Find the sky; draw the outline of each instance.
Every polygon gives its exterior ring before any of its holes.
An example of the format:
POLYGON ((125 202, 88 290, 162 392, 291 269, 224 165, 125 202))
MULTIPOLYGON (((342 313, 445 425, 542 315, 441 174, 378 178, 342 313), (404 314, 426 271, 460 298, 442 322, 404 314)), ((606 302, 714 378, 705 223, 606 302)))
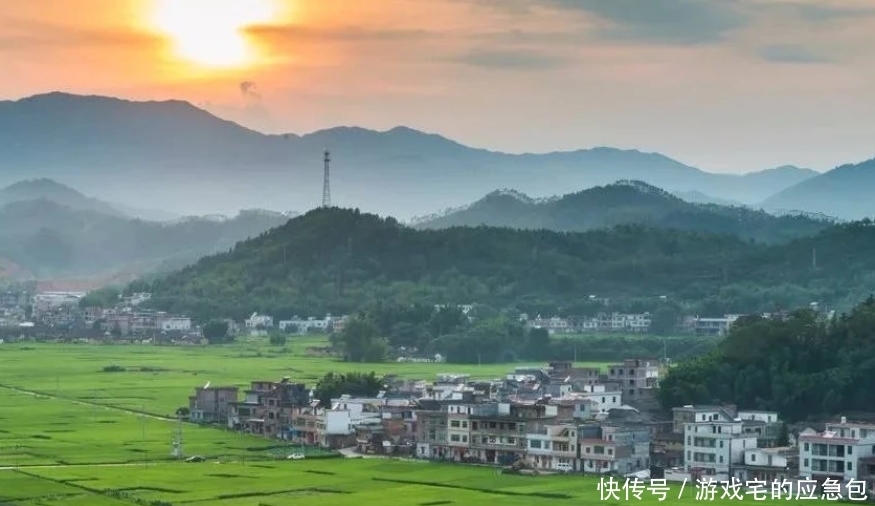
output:
POLYGON ((344 124, 384 130, 400 124, 444 135, 468 145, 509 152, 541 152, 604 146, 656 151, 709 171, 743 172, 790 164, 822 170, 875 157, 875 2, 864 0, 5 0, 0 3, 0 99, 14 99, 55 90, 147 100, 185 99, 218 115, 261 131, 302 133, 344 124))

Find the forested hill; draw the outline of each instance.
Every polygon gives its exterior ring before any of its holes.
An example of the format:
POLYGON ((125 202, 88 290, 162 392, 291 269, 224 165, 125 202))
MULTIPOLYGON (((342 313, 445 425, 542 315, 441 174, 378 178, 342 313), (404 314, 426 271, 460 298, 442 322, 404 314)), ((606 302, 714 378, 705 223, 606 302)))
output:
POLYGON ((851 415, 855 412, 871 412, 875 397, 871 384, 875 368, 875 301, 871 297, 847 315, 840 316, 831 321, 818 320, 811 311, 800 311, 785 321, 750 319, 740 322, 713 353, 677 364, 660 384, 660 400, 667 407, 701 403, 735 403, 739 408, 777 410, 786 420, 795 421, 822 416, 851 415))
POLYGON ((336 208, 314 210, 252 240, 238 243, 232 251, 210 257, 153 283, 154 303, 160 309, 188 313, 202 320, 219 317, 241 318, 256 310, 278 316, 351 313, 369 301, 440 303, 477 303, 530 310, 534 307, 572 308, 585 303, 590 296, 655 299, 664 294, 675 300, 699 304, 697 310, 706 315, 802 306, 812 301, 840 302, 865 292, 875 279, 875 228, 868 222, 834 227, 814 237, 769 247, 726 236, 628 226, 583 233, 528 231, 483 227, 416 231, 393 220, 336 208))
POLYGON ((639 224, 657 228, 687 230, 731 235, 747 240, 768 243, 782 242, 814 234, 832 225, 829 221, 803 216, 775 216, 762 211, 739 206, 691 203, 653 186, 637 181, 627 181, 585 190, 554 199, 538 201, 513 191, 496 191, 467 207, 436 216, 425 218, 414 223, 415 228, 429 229, 483 225, 524 229, 544 229, 560 231, 580 232, 629 224, 639 224))

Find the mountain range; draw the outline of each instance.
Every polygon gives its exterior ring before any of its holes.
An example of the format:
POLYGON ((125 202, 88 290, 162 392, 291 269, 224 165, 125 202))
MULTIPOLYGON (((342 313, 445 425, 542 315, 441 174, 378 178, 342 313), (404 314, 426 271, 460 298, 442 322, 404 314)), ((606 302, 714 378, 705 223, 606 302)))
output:
POLYGON ((127 216, 120 209, 51 180, 44 179, 20 182, 0 190, 0 278, 39 279, 78 276, 101 276, 120 272, 138 274, 177 269, 206 255, 230 248, 238 241, 258 235, 287 221, 290 215, 262 210, 244 210, 232 218, 209 216, 179 218, 168 222, 147 221, 127 216))
MULTIPOLYGON (((338 127, 303 135, 267 135, 221 119, 184 101, 136 102, 107 97, 71 95, 57 92, 0 103, 0 185, 35 177, 50 178, 75 187, 88 188, 94 197, 139 208, 160 208, 180 215, 236 212, 240 208, 309 209, 321 203, 323 149, 332 150, 331 182, 333 202, 344 207, 356 207, 405 219, 437 209, 464 205, 499 187, 509 187, 533 196, 548 197, 626 179, 640 180, 672 192, 696 192, 714 199, 756 205, 798 184, 821 178, 815 171, 789 166, 739 175, 709 173, 660 154, 604 147, 540 154, 508 154, 469 147, 444 137, 401 126, 382 132, 353 127, 338 127)), ((795 199, 784 200, 777 203, 816 212, 795 199)))
POLYGON ((461 226, 472 227, 481 225, 522 229, 542 229, 571 232, 580 232, 631 224, 638 224, 656 228, 673 229, 730 235, 746 240, 769 243, 782 242, 815 234, 835 223, 828 220, 801 215, 775 216, 762 211, 739 206, 734 207, 711 204, 690 203, 663 190, 639 181, 624 181, 605 186, 592 188, 553 199, 535 199, 514 191, 496 191, 468 206, 445 214, 417 219, 411 223, 417 229, 437 229, 461 226))

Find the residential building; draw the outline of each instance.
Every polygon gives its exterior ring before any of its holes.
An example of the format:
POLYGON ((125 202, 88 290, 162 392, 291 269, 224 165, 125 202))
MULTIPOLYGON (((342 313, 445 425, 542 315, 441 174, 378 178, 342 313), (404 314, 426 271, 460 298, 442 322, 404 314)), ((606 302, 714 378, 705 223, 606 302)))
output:
POLYGON ((190 331, 192 327, 192 323, 190 318, 186 317, 165 315, 163 314, 158 317, 158 329, 164 332, 186 332, 190 331))
POLYGON ((843 416, 840 422, 826 424, 825 432, 819 433, 810 429, 799 434, 799 474, 820 481, 830 478, 845 482, 852 479, 865 479, 872 489, 872 469, 875 465, 875 424, 854 422, 850 422, 843 416))
POLYGON ((318 319, 314 317, 310 317, 306 319, 295 317, 290 320, 284 320, 279 322, 278 326, 281 331, 290 332, 297 334, 305 334, 311 332, 327 333, 335 320, 329 314, 326 318, 318 319))
POLYGON ((778 443, 778 439, 783 423, 779 418, 778 412, 763 411, 739 410, 735 419, 743 421, 743 429, 745 433, 757 436, 757 447, 762 448, 775 447, 778 443))
POLYGON ((608 380, 618 382, 622 387, 623 394, 627 396, 627 400, 633 400, 642 397, 652 397, 659 382, 659 361, 655 359, 626 359, 623 363, 615 364, 608 366, 608 380))
POLYGON ((469 416, 470 428, 470 454, 481 462, 491 464, 509 465, 525 457, 526 446, 526 434, 538 432, 545 425, 555 423, 557 415, 557 408, 540 401, 530 403, 514 402, 491 403, 474 405, 469 416))
POLYGON ((622 391, 615 389, 608 390, 605 385, 584 385, 581 392, 575 392, 575 396, 597 403, 597 412, 602 413, 606 413, 612 409, 618 408, 622 406, 622 391))
POLYGON ((721 318, 713 318, 689 317, 685 320, 684 327, 697 335, 710 336, 722 336, 726 334, 735 322, 742 315, 726 315, 721 318))
POLYGON ((573 424, 563 424, 559 425, 544 425, 536 431, 526 434, 526 460, 528 464, 537 469, 551 470, 556 469, 558 464, 570 464, 576 471, 578 464, 578 449, 577 426, 573 424))
POLYGON ((245 320, 245 328, 253 330, 259 330, 273 328, 274 324, 272 316, 262 315, 257 313, 253 313, 249 319, 245 320))
POLYGON ((611 473, 620 473, 625 475, 650 468, 650 431, 648 427, 634 424, 624 425, 618 425, 606 423, 593 423, 580 426, 578 432, 579 462, 576 468, 586 473, 604 474, 611 473))
POLYGON ((795 479, 799 474, 799 450, 786 447, 772 447, 770 448, 754 448, 745 450, 743 464, 734 467, 732 471, 733 476, 743 483, 753 480, 759 480, 768 483, 779 481, 795 479))
POLYGON ((722 409, 715 412, 699 414, 708 418, 685 424, 684 437, 684 464, 685 470, 695 477, 704 475, 713 476, 717 480, 725 480, 729 478, 731 467, 744 464, 744 450, 757 448, 757 439, 755 435, 744 433, 744 423, 729 417, 722 409))
POLYGON ((231 410, 231 404, 238 401, 239 388, 230 386, 226 387, 212 387, 208 385, 206 386, 197 388, 194 395, 189 397, 189 420, 196 423, 204 423, 209 424, 216 423, 226 425, 228 421, 231 410))
POLYGON ((472 414, 472 405, 466 404, 448 404, 446 407, 447 416, 446 433, 447 437, 446 446, 448 453, 448 457, 454 460, 459 461, 467 459, 469 450, 471 431, 469 416, 472 414))

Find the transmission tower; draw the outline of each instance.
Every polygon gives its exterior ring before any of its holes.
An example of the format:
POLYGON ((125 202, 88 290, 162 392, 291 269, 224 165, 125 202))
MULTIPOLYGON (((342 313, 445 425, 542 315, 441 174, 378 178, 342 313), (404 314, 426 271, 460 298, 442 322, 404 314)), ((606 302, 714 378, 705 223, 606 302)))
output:
POLYGON ((325 150, 324 155, 324 173, 323 192, 322 207, 325 208, 331 207, 330 184, 330 152, 327 150, 325 150))
POLYGON ((172 445, 172 449, 171 453, 172 457, 179 459, 183 458, 183 450, 182 427, 182 419, 180 415, 178 415, 178 424, 174 435, 174 439, 172 445))

